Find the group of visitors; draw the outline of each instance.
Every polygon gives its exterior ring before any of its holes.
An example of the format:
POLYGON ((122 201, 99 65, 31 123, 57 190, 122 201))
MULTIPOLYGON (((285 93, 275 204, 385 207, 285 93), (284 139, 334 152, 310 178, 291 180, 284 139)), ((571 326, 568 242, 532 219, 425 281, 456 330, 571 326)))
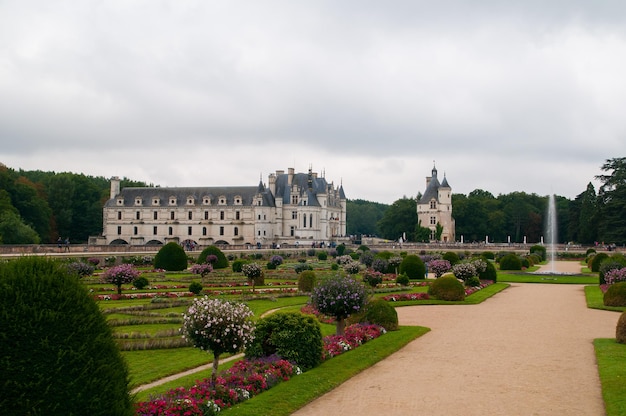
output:
POLYGON ((64 241, 60 236, 59 236, 57 240, 57 247, 58 245, 59 252, 70 252, 70 241, 68 236, 64 241))

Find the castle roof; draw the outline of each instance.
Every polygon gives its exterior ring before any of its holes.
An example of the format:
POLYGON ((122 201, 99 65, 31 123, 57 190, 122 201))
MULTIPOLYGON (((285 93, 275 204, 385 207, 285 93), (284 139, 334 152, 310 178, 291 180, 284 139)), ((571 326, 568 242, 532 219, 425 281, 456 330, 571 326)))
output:
POLYGON ((427 203, 433 199, 438 200, 438 194, 439 188, 451 188, 444 173, 444 180, 440 183, 437 177, 437 169, 433 166, 432 172, 432 176, 429 178, 427 178, 427 186, 425 191, 419 202, 423 204, 427 203))
MULTIPOLYGON (((275 206, 276 198, 282 198, 283 204, 290 204, 292 192, 297 192, 301 205, 305 199, 308 205, 315 206, 321 206, 317 195, 326 195, 333 188, 322 176, 321 178, 309 171, 309 173, 297 173, 292 175, 292 182, 290 186, 288 174, 279 174, 276 178, 275 195, 260 181, 257 186, 228 186, 206 187, 129 187, 121 189, 118 195, 105 203, 105 207, 121 207, 174 206, 203 205, 205 198, 210 198, 210 205, 218 205, 219 199, 225 198, 225 205, 252 205, 255 197, 262 197, 262 206, 275 206), (120 198, 124 200, 121 206, 117 202, 120 198), (189 199, 194 200, 193 204, 188 203, 189 199), (176 200, 174 204, 170 204, 172 199, 176 200), (240 199, 239 203, 235 203, 236 199, 240 199), (155 205, 154 200, 159 200, 155 205)), ((345 199, 345 195, 342 186, 339 191, 341 199, 345 199)))

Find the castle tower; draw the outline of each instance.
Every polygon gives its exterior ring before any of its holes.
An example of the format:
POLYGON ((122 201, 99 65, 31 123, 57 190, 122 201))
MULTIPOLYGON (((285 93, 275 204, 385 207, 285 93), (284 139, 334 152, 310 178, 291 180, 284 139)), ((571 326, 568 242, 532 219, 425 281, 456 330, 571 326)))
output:
POLYGON ((417 203, 417 207, 418 223, 423 227, 430 229, 430 241, 455 242, 455 223, 452 214, 451 188, 444 173, 444 180, 440 183, 437 176, 438 172, 434 165, 430 177, 426 177, 426 188, 421 199, 417 203), (441 232, 440 236, 437 232, 441 232))

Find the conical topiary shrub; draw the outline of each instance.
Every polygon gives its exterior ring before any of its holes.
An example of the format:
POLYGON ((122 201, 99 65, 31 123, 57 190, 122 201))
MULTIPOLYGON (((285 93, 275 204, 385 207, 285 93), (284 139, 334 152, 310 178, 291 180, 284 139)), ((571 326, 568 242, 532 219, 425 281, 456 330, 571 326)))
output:
POLYGON ((128 370, 112 336, 111 330, 95 302, 75 275, 71 275, 61 264, 49 259, 37 257, 27 257, 0 264, 0 358, 0 408, 3 414, 26 415, 133 415, 132 402, 128 386, 128 370))
POLYGON ((163 246, 156 255, 154 259, 154 267, 157 269, 162 269, 168 271, 179 271, 187 269, 187 256, 183 248, 178 244, 174 242, 170 242, 163 246))

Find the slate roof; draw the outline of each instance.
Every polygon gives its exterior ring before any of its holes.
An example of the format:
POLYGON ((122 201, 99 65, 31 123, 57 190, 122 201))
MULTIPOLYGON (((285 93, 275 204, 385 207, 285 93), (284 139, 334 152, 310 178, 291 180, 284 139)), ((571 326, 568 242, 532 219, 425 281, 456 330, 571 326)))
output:
POLYGON ((450 187, 446 178, 445 175, 442 183, 440 183, 437 177, 437 168, 433 167, 431 179, 422 197, 419 202, 419 203, 423 204, 427 203, 433 199, 438 200, 438 194, 439 188, 445 187, 446 188, 450 188, 450 187))
MULTIPOLYGON (((315 206, 321 206, 316 196, 319 194, 326 194, 329 188, 329 185, 325 178, 315 177, 311 174, 299 173, 295 173, 293 176, 292 183, 298 186, 300 190, 299 197, 301 202, 305 196, 308 201, 308 205, 315 206)), ((276 178, 276 198, 282 198, 284 204, 289 204, 291 200, 291 186, 288 185, 288 174, 280 175, 276 178)))
MULTIPOLYGON (((234 199, 239 196, 242 200, 241 205, 252 205, 254 196, 258 194, 259 186, 225 186, 223 187, 132 187, 123 188, 115 199, 111 199, 105 203, 105 207, 112 207, 119 206, 116 201, 119 196, 124 198, 124 207, 138 206, 134 203, 137 197, 142 199, 142 207, 153 206, 152 202, 155 197, 160 200, 159 206, 170 206, 169 201, 171 197, 176 198, 176 206, 187 206, 187 198, 192 197, 195 201, 195 205, 202 205, 203 198, 208 196, 211 200, 211 205, 216 205, 219 197, 225 197, 227 205, 234 205, 234 199)), ((272 198, 268 196, 269 192, 264 192, 264 203, 266 202, 271 206, 272 198)))
MULTIPOLYGON (((122 189, 117 197, 106 202, 104 207, 145 207, 156 206, 152 204, 154 198, 159 198, 159 206, 173 206, 169 204, 171 197, 176 199, 176 206, 188 206, 187 201, 189 197, 194 199, 194 205, 203 205, 203 197, 209 197, 211 201, 210 206, 218 205, 218 199, 222 196, 226 198, 226 206, 233 206, 236 197, 242 198, 241 205, 246 206, 252 205, 255 196, 260 195, 263 199, 263 206, 275 206, 275 198, 282 198, 284 204, 290 204, 291 198, 291 188, 288 184, 288 174, 283 174, 276 177, 276 194, 272 195, 271 191, 260 181, 257 186, 232 186, 210 187, 128 187, 122 189), (123 205, 118 205, 116 200, 121 196, 124 201, 123 205), (136 198, 141 198, 141 205, 135 205, 136 198)), ((293 184, 298 186, 300 203, 306 198, 308 206, 320 206, 317 195, 326 193, 333 188, 323 177, 316 177, 310 173, 295 173, 292 178, 293 184)), ((339 191, 341 199, 345 199, 345 195, 342 185, 339 191)))

